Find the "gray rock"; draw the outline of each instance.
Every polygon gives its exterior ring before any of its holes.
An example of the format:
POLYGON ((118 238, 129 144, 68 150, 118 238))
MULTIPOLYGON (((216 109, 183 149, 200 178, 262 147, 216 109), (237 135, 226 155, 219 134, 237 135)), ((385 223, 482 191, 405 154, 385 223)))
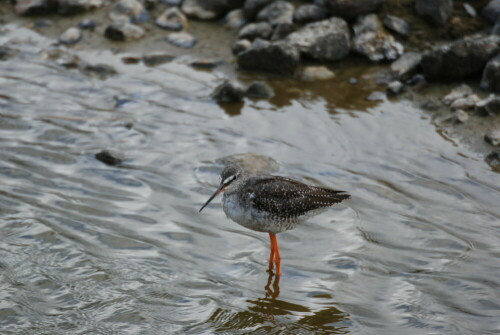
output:
POLYGON ((213 69, 220 65, 224 64, 225 62, 224 60, 220 59, 201 58, 201 59, 196 60, 189 63, 189 65, 193 67, 193 68, 207 70, 213 69))
POLYGON ((487 116, 500 115, 500 98, 493 95, 491 95, 487 98, 482 100, 477 103, 476 102, 475 111, 480 115, 487 116))
POLYGON ((493 145, 494 146, 499 146, 500 144, 500 129, 492 129, 494 130, 490 130, 486 133, 484 138, 486 142, 487 142, 493 145))
POLYGON ((294 13, 293 18, 294 22, 301 23, 301 24, 313 22, 320 21, 327 18, 328 14, 327 10, 323 7, 312 4, 306 4, 308 5, 303 5, 297 8, 294 13))
POLYGON ((355 35, 353 42, 353 50, 368 57, 371 61, 394 60, 403 54, 404 49, 403 45, 395 40, 393 36, 386 32, 383 28, 376 14, 370 14, 368 15, 359 17, 353 28, 355 35))
POLYGON ((500 51, 499 45, 500 41, 500 36, 491 35, 486 37, 474 36, 468 37, 449 44, 439 46, 425 53, 422 58, 421 64, 426 78, 433 80, 456 79, 468 77, 480 73, 490 58, 500 51))
POLYGON ((349 20, 354 19, 359 16, 376 12, 380 9, 383 4, 384 4, 385 0, 348 0, 350 1, 342 0, 325 0, 325 5, 330 11, 332 15, 339 16, 349 20))
POLYGON ((100 79, 103 80, 111 76, 117 75, 118 73, 115 68, 109 65, 105 64, 94 64, 84 63, 79 65, 79 71, 88 76, 95 77, 100 79))
POLYGON ((478 96, 476 94, 472 94, 465 97, 460 98, 455 100, 451 103, 450 108, 453 110, 469 110, 473 109, 480 100, 478 96))
POLYGON ((326 67, 324 66, 307 66, 302 69, 302 71, 299 76, 300 80, 310 82, 315 81, 330 80, 334 78, 335 78, 335 73, 326 67))
POLYGON ((468 97, 468 96, 473 94, 473 90, 468 86, 469 85, 463 84, 454 89, 442 99, 443 103, 447 105, 451 105, 456 100, 468 97))
POLYGON ((115 166, 120 164, 123 162, 123 158, 118 154, 109 152, 108 150, 104 150, 97 153, 95 154, 95 158, 100 161, 106 164, 111 166, 115 166))
POLYGON ((103 3, 103 0, 57 0, 57 13, 61 15, 75 15, 93 9, 102 7, 103 3))
POLYGON ((465 10, 469 16, 474 17, 478 16, 477 15, 477 13, 474 7, 473 7, 468 3, 464 3, 463 5, 465 10))
POLYGON ((247 21, 248 22, 254 21, 258 13, 266 6, 274 1, 275 0, 246 0, 244 4, 243 11, 244 17, 247 21))
POLYGON ((496 92, 500 92, 500 54, 496 55, 496 56, 489 60, 484 69, 482 75, 480 86, 481 89, 496 92))
POLYGON ((459 110, 461 109, 454 111, 451 116, 446 119, 445 120, 445 121, 455 123, 465 123, 469 118, 469 117, 468 113, 463 110, 459 110))
POLYGON ((81 30, 75 27, 71 27, 61 34, 59 38, 59 42, 65 44, 70 45, 75 44, 80 41, 82 37, 82 33, 81 30))
POLYGON ((273 32, 271 36, 271 41, 275 41, 283 39, 295 31, 296 29, 295 25, 292 23, 281 23, 274 26, 273 32))
POLYGON ((383 20, 384 26, 390 30, 395 32, 403 36, 407 36, 409 33, 410 27, 408 23, 408 22, 401 18, 394 16, 390 15, 386 15, 383 20))
POLYGON ((164 29, 174 31, 181 31, 187 27, 187 20, 184 14, 176 7, 171 7, 158 16, 159 17, 155 20, 155 24, 164 29))
POLYGON ((387 87, 387 93, 391 95, 397 95, 403 92, 404 88, 404 84, 399 81, 394 81, 390 83, 389 84, 387 87))
POLYGON ((146 32, 142 28, 136 25, 130 23, 122 22, 116 22, 107 26, 104 33, 105 37, 111 40, 116 41, 136 40, 144 36, 146 32))
POLYGON ((273 30, 271 24, 267 22, 260 22, 258 23, 251 23, 245 26, 239 31, 238 38, 243 39, 253 40, 256 38, 269 39, 271 35, 273 30))
POLYGON ((83 30, 89 30, 93 31, 97 25, 95 21, 91 19, 84 19, 78 23, 78 28, 79 28, 83 30))
POLYGON ((184 0, 181 8, 184 13, 190 17, 193 17, 202 20, 211 20, 216 19, 224 15, 231 10, 242 7, 244 3, 244 0, 184 0))
POLYGON ((500 15, 500 0, 492 0, 482 9, 481 14, 486 18, 492 23, 494 23, 499 19, 500 15))
POLYGON ((118 0, 110 9, 109 16, 112 21, 117 22, 122 22, 143 23, 149 19, 148 13, 141 2, 138 0, 118 0))
POLYGON ((401 81, 405 81, 409 79, 419 71, 422 56, 420 53, 410 52, 405 53, 395 61, 390 66, 391 75, 395 78, 401 81))
POLYGON ((280 41, 272 43, 264 43, 260 40, 256 40, 250 49, 242 52, 238 54, 237 61, 239 67, 249 70, 260 71, 285 75, 293 75, 296 71, 300 64, 300 53, 297 48, 287 43, 280 41))
POLYGON ((253 81, 255 82, 250 83, 245 90, 245 95, 248 97, 256 98, 261 99, 268 99, 273 97, 274 95, 274 91, 270 86, 263 82, 257 81, 253 81))
POLYGON ((241 9, 236 9, 231 11, 225 16, 224 21, 225 26, 234 29, 238 29, 242 27, 246 24, 246 21, 243 14, 243 10, 241 9))
POLYGON ((227 102, 239 102, 243 100, 244 95, 244 91, 240 86, 227 80, 215 88, 211 96, 215 101, 224 103, 227 102))
POLYGON ((496 151, 492 151, 489 155, 488 154, 485 158, 486 163, 493 169, 496 171, 500 171, 500 150, 494 150, 496 151))
POLYGON ((14 11, 17 15, 26 16, 42 15, 55 13, 63 15, 69 15, 76 14, 95 8, 101 7, 103 3, 102 0, 19 0, 15 2, 14 11))
POLYGON ((249 50, 251 48, 252 44, 250 40, 242 39, 244 40, 238 40, 232 45, 231 49, 233 53, 233 54, 237 55, 242 52, 245 51, 249 50))
POLYGON ((355 78, 352 77, 348 79, 349 84, 354 85, 356 85, 358 82, 359 81, 355 78))
POLYGON ((344 58, 349 52, 351 43, 350 40, 349 28, 346 22, 340 18, 330 18, 330 19, 308 24, 297 31, 289 35, 285 40, 286 42, 300 50, 301 54, 306 57, 321 61, 335 61, 344 58))
POLYGON ((171 33, 167 35, 166 40, 173 45, 182 48, 188 49, 194 47, 197 41, 195 37, 192 35, 184 31, 180 31, 182 32, 171 33))
POLYGON ((271 3, 258 12, 257 17, 257 21, 263 21, 268 22, 273 26, 277 24, 284 23, 292 23, 293 19, 294 10, 294 6, 290 3, 286 1, 282 0, 278 0, 271 3))
POLYGON ((424 17, 430 20, 434 23, 439 25, 443 25, 448 19, 452 11, 453 7, 453 0, 416 0, 416 10, 419 15, 424 17))
POLYGON ((175 59, 175 56, 168 54, 146 54, 148 55, 143 55, 142 60, 145 65, 150 67, 159 65, 164 64, 170 62, 175 59))

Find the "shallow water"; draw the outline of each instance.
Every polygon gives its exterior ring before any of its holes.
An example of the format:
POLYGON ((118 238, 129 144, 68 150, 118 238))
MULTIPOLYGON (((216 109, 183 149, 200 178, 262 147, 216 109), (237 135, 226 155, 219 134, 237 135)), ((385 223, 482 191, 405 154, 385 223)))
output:
MULTIPOLYGON (((305 84, 293 81, 270 80, 277 93, 270 101, 245 100, 243 104, 221 107, 207 97, 226 74, 194 70, 183 57, 155 67, 122 64, 119 56, 106 51, 78 52, 83 59, 115 65, 120 75, 103 80, 88 77, 76 70, 63 69, 39 54, 50 42, 24 29, 14 29, 20 54, 0 64, 0 217, 0 328, 3 334, 313 334, 491 334, 500 332, 499 262, 500 250, 500 179, 477 155, 438 132, 424 112, 405 102, 366 102, 362 97, 375 88, 361 81, 368 70, 362 67, 354 74, 339 72, 335 83, 305 84), (310 220, 299 228, 279 235, 283 274, 279 282, 267 275, 268 235, 250 231, 226 219, 218 199, 201 213, 197 211, 218 184, 216 160, 227 155, 250 152, 272 157, 280 164, 279 174, 320 185, 350 191, 353 199, 310 220), (121 153, 126 159, 119 167, 106 166, 93 157, 102 148, 121 153), (360 85, 348 85, 342 76, 360 78, 360 85)), ((7 33, 0 37, 1 44, 13 38, 7 33)))

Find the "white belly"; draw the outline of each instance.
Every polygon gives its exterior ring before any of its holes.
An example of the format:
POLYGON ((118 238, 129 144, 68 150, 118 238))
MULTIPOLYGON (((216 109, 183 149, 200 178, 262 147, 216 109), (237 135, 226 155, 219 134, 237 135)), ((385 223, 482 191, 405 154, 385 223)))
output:
MULTIPOLYGON (((268 212, 258 211, 252 208, 250 203, 245 205, 240 204, 236 195, 230 194, 224 194, 223 203, 223 209, 226 214, 226 216, 235 222, 249 229, 257 231, 274 233, 274 234, 294 228, 297 222, 295 220, 288 222, 274 219, 268 212)), ((252 198, 250 194, 249 201, 252 198)))

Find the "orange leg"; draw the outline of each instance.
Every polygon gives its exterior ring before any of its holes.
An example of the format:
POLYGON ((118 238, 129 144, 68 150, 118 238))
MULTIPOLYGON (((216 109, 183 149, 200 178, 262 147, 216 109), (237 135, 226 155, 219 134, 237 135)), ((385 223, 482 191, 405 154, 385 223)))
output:
POLYGON ((273 234, 269 233, 270 241, 270 252, 269 263, 269 267, 268 272, 272 272, 273 266, 274 261, 275 251, 273 240, 273 234))
POLYGON ((276 236, 275 234, 269 233, 270 238, 271 242, 271 249, 270 266, 270 270, 272 270, 272 263, 274 262, 276 265, 276 276, 280 276, 281 275, 280 262, 280 255, 276 236))

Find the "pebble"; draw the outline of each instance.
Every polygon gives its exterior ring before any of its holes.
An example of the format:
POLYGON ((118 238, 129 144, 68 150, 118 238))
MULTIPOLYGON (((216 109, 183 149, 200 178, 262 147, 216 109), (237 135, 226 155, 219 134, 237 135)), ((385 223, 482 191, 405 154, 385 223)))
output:
POLYGON ((405 21, 405 20, 395 16, 387 15, 383 18, 383 23, 385 27, 403 36, 408 36, 410 29, 409 23, 405 21))
POLYGON ((231 47, 233 54, 237 55, 240 53, 250 49, 252 47, 252 43, 251 41, 246 39, 241 39, 243 40, 237 40, 231 47))
POLYGON ((260 11, 257 15, 257 21, 264 21, 268 22, 273 25, 281 23, 292 23, 293 19, 294 10, 294 6, 290 3, 282 0, 278 0, 270 3, 260 11))
POLYGON ((114 154, 113 154, 106 150, 104 150, 97 153, 95 154, 95 158, 100 161, 106 164, 111 166, 115 166, 121 164, 123 161, 123 159, 116 156, 118 155, 114 154))
POLYGON ((82 29, 83 30, 94 30, 96 26, 97 25, 95 21, 91 19, 84 19, 78 23, 78 28, 82 29))
POLYGON ((469 117, 468 113, 463 110, 461 110, 459 109, 452 113, 452 115, 445 120, 451 122, 456 123, 465 123, 469 118, 469 117))
POLYGON ((149 18, 149 14, 140 1, 136 0, 119 0, 113 4, 110 10, 109 15, 112 21, 117 22, 125 22, 142 23, 146 22, 149 18))
POLYGON ((305 81, 311 82, 314 81, 329 80, 335 78, 335 73, 329 69, 325 66, 308 66, 304 68, 303 69, 299 76, 300 80, 305 81))
POLYGON ((494 150, 496 151, 492 151, 489 155, 488 154, 485 158, 486 163, 493 169, 496 171, 500 172, 500 150, 494 150))
POLYGON ((181 31, 187 27, 187 20, 184 14, 176 7, 172 7, 163 12, 155 21, 155 24, 164 29, 168 30, 177 31, 181 31))
POLYGON ((255 82, 250 83, 245 90, 245 95, 249 97, 263 99, 268 99, 273 97, 274 95, 274 90, 267 84, 263 82, 257 81, 253 81, 255 82))
POLYGON ((107 26, 104 33, 105 37, 111 40, 116 41, 134 40, 143 37, 145 33, 144 29, 136 25, 130 23, 120 22, 116 22, 107 26))
POLYGON ((224 60, 218 59, 213 59, 203 58, 197 60, 190 63, 188 64, 191 66, 198 69, 212 69, 220 65, 224 64, 224 60))
POLYGON ((301 24, 313 22, 320 21, 327 18, 328 14, 325 8, 314 4, 308 4, 300 6, 296 9, 293 16, 293 20, 298 23, 303 23, 301 24))
POLYGON ((476 94, 472 94, 465 97, 457 99, 451 103, 450 108, 453 110, 459 110, 457 109, 468 110, 473 109, 480 100, 478 96, 476 94))
POLYGON ((243 39, 253 40, 257 38, 268 39, 273 31, 271 24, 264 22, 257 23, 252 23, 245 26, 239 31, 238 38, 243 39))
POLYGON ((75 44, 80 41, 82 37, 82 33, 81 30, 75 27, 71 27, 61 34, 59 38, 59 42, 65 44, 70 45, 75 44))
POLYGON ((244 92, 242 88, 238 85, 227 80, 215 88, 211 96, 215 101, 220 102, 239 102, 243 100, 244 92))
POLYGON ((394 81, 390 83, 389 84, 387 87, 387 93, 393 95, 397 95, 401 93, 404 89, 404 85, 399 81, 394 81))
POLYGON ((184 32, 170 33, 166 38, 166 40, 173 45, 182 48, 187 48, 185 49, 191 48, 195 46, 197 41, 195 37, 192 35, 188 33, 183 31, 184 32))
POLYGON ((494 146, 499 146, 500 144, 500 129, 495 129, 488 131, 485 135, 485 141, 493 145, 494 146))
POLYGON ((442 99, 443 103, 447 104, 448 105, 452 104, 455 100, 462 98, 464 98, 472 94, 473 90, 468 85, 464 84, 463 84, 455 88, 454 88, 454 89, 442 99))
POLYGON ((241 9, 236 9, 231 11, 225 16, 224 23, 226 27, 233 29, 238 29, 242 27, 246 24, 246 21, 243 14, 243 10, 241 9))
POLYGON ((103 80, 111 76, 117 75, 118 73, 115 68, 109 65, 105 64, 95 64, 83 63, 85 64, 80 64, 79 69, 82 73, 91 77, 95 77, 100 79, 103 80))
POLYGON ((142 58, 143 63, 147 66, 155 66, 170 62, 176 57, 168 54, 147 54, 149 55, 144 55, 142 58))

